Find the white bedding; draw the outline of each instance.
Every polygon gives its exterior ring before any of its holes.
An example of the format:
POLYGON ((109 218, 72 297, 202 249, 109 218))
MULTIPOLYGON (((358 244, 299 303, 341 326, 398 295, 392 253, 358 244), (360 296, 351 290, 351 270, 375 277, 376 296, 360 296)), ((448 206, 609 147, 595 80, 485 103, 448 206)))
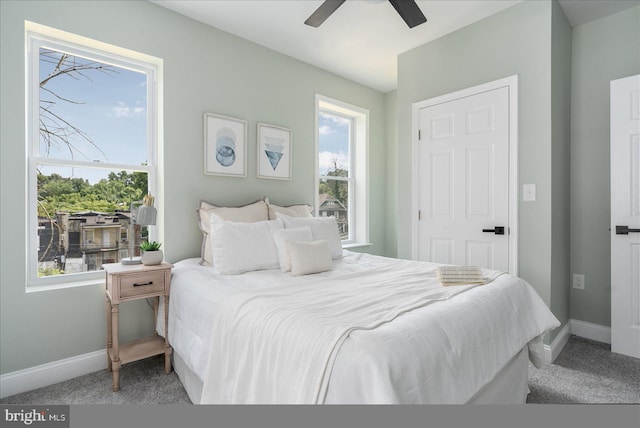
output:
MULTIPOLYGON (((435 264, 403 261, 345 251, 345 258, 335 262, 333 271, 302 277, 293 277, 278 270, 261 271, 232 276, 215 275, 211 267, 198 266, 198 258, 176 263, 172 278, 169 325, 169 340, 186 365, 203 380, 203 403, 263 403, 313 402, 336 403, 465 403, 492 379, 527 343, 532 342, 533 355, 542 355, 540 335, 559 324, 532 288, 524 281, 507 274, 485 271, 486 275, 498 277, 488 284, 471 288, 451 298, 429 304, 411 303, 391 322, 380 322, 370 318, 364 326, 376 328, 350 330, 336 342, 336 352, 316 366, 327 368, 326 373, 314 373, 312 379, 322 378, 319 389, 282 395, 268 392, 267 387, 254 395, 256 385, 278 386, 295 380, 295 376, 287 376, 287 370, 273 371, 273 362, 247 359, 247 352, 232 365, 220 365, 225 349, 240 349, 247 344, 248 332, 236 329, 249 327, 236 324, 234 334, 226 336, 224 350, 212 341, 221 341, 213 329, 219 315, 230 312, 229 302, 239 302, 246 292, 287 290, 315 284, 319 290, 318 278, 334 279, 326 285, 339 289, 340 282, 355 289, 363 284, 349 277, 350 272, 386 271, 387 281, 394 276, 387 269, 397 268, 399 274, 415 278, 416 271, 424 271, 425 290, 447 291, 457 288, 435 286, 435 264), (228 341, 234 337, 241 339, 234 343, 228 341), (212 364, 207 366, 209 351, 212 364)), ((366 273, 369 277, 364 283, 374 283, 372 273, 366 273)), ((384 305, 385 299, 378 299, 377 305, 384 305)))

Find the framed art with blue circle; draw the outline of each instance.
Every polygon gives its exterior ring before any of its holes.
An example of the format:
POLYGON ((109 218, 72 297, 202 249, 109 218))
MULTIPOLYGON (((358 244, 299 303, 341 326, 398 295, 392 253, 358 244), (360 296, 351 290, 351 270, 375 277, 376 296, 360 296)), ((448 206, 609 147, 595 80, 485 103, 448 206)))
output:
POLYGON ((204 113, 204 173, 207 175, 220 175, 240 177, 246 177, 247 174, 246 170, 247 158, 246 152, 247 138, 247 121, 241 119, 209 113, 204 113))

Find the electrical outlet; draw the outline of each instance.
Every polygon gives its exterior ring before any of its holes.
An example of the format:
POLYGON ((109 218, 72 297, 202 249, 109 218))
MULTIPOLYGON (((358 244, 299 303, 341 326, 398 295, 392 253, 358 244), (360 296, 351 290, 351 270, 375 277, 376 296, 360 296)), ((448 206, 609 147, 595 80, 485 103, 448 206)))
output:
POLYGON ((582 274, 573 274, 573 288, 578 289, 584 289, 585 287, 585 276, 582 274))

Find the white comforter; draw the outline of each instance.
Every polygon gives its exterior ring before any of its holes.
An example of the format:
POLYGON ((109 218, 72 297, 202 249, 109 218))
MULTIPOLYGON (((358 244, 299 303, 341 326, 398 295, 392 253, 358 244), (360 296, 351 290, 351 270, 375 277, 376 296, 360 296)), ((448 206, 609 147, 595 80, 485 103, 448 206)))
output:
POLYGON ((435 279, 434 264, 398 260, 345 252, 346 259, 336 262, 334 272, 298 278, 276 271, 253 272, 236 276, 219 276, 192 260, 177 263, 174 271, 170 304, 169 340, 188 366, 203 379, 203 403, 464 403, 486 384, 522 348, 532 341, 540 348, 539 336, 559 324, 532 288, 524 281, 507 274, 485 271, 485 275, 496 279, 484 286, 440 287, 435 279), (329 302, 334 312, 317 311, 329 302), (327 313, 329 322, 318 322, 327 313))

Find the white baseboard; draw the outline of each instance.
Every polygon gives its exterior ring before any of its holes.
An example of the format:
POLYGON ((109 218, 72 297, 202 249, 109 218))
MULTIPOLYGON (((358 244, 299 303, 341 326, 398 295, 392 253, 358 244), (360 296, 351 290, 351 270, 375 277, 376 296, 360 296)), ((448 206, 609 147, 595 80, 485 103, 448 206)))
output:
POLYGON ((611 343, 611 328, 605 326, 573 319, 570 319, 563 327, 550 345, 545 345, 545 362, 552 363, 557 357, 567 343, 571 334, 587 339, 609 344, 611 343))
POLYGON ((554 361, 565 346, 570 338, 571 332, 571 319, 562 328, 556 336, 550 345, 545 345, 545 361, 550 364, 554 361))
POLYGON ((48 363, 38 366, 6 374, 0 376, 0 398, 4 398, 16 394, 28 391, 74 378, 86 374, 98 371, 107 368, 106 349, 48 363))
POLYGON ((573 319, 570 320, 571 326, 571 333, 577 336, 604 343, 611 344, 611 328, 609 327, 573 319))

